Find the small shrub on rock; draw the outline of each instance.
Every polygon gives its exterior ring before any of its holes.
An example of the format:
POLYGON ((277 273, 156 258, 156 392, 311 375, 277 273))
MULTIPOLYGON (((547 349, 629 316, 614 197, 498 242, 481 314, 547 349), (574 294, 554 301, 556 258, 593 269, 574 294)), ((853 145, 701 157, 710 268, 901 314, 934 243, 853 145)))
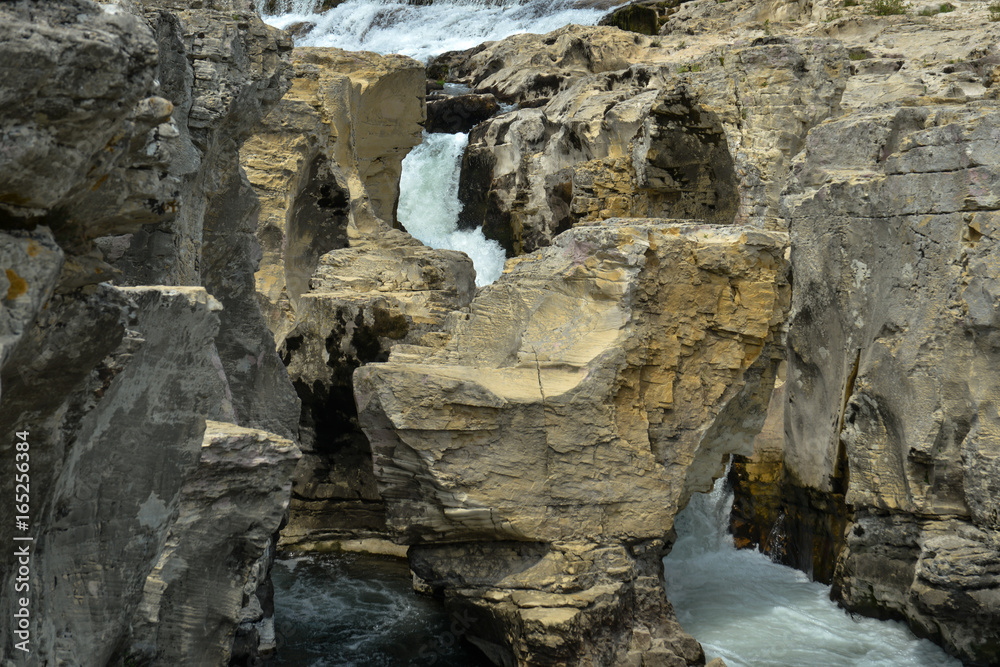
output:
POLYGON ((877 16, 901 15, 906 14, 906 9, 905 0, 869 0, 866 6, 866 13, 877 16))

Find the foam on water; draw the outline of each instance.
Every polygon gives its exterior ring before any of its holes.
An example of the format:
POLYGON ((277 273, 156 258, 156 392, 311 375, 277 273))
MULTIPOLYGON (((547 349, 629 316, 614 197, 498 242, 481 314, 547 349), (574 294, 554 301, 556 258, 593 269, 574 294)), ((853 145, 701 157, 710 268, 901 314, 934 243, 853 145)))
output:
POLYGON ((774 563, 760 552, 736 549, 726 529, 733 496, 722 478, 710 494, 697 494, 676 519, 677 541, 670 555, 664 559, 667 594, 683 627, 703 644, 708 658, 722 657, 730 667, 798 667, 804 665, 822 665, 826 667, 958 667, 961 663, 928 640, 917 639, 904 624, 852 616, 829 600, 829 587, 809 580, 803 572, 774 563))
MULTIPOLYGON (((318 46, 401 54, 424 60, 446 51, 467 49, 486 41, 498 40, 511 35, 528 32, 545 33, 568 24, 593 25, 606 13, 606 9, 580 8, 578 0, 532 0, 528 2, 484 0, 436 0, 428 4, 412 4, 402 0, 349 0, 323 13, 314 13, 315 1, 295 0, 286 5, 291 10, 280 15, 264 15, 265 21, 281 29, 305 20, 317 26, 304 37, 296 40, 296 46, 318 46)), ((259 12, 266 6, 264 0, 256 0, 259 12)))
POLYGON ((489 663, 474 651, 464 647, 451 629, 464 627, 446 614, 437 602, 414 593, 408 567, 403 561, 353 555, 308 555, 277 561, 272 572, 275 589, 275 622, 278 651, 266 664, 293 667, 396 667, 400 665, 436 665, 444 667, 484 667, 489 663))
POLYGON ((475 266, 477 287, 493 283, 501 275, 506 257, 503 248, 495 241, 486 239, 481 229, 466 231, 458 230, 457 222, 461 207, 458 197, 459 178, 462 154, 468 140, 468 134, 429 134, 425 132, 423 142, 409 153, 403 161, 397 217, 410 234, 430 247, 461 251, 470 256, 475 266))

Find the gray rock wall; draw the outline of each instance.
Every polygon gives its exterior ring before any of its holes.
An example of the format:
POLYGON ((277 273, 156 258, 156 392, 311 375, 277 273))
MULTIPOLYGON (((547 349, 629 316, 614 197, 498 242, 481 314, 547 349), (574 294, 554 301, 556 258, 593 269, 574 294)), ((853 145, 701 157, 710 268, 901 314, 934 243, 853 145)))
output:
MULTIPOLYGON (((3 522, 0 539, 30 535, 30 653, 24 663, 11 623, 0 628, 0 661, 7 664, 106 665, 146 657, 158 664, 221 664, 228 660, 237 631, 244 656, 255 654, 269 631, 257 593, 265 596, 274 536, 287 508, 291 469, 299 453, 293 441, 258 429, 269 428, 292 437, 297 431, 298 403, 256 302, 252 276, 259 253, 254 236, 257 201, 237 167, 239 146, 285 89, 283 54, 291 44, 244 7, 226 3, 222 11, 189 9, 196 4, 141 2, 106 3, 67 1, 6 3, 0 10, 0 125, 4 138, 0 167, 0 466, 13 472, 19 432, 28 432, 31 484, 27 529, 3 522), (205 434, 206 417, 231 422, 205 434), (153 634, 139 621, 156 617, 153 634)), ((13 552, 4 550, 0 607, 8 619, 18 606, 13 552)), ((0 490, 13 499, 13 475, 4 474, 0 490)))
MULTIPOLYGON (((787 485, 833 494, 840 492, 855 515, 833 575, 836 592, 847 607, 875 615, 905 618, 919 632, 938 638, 965 658, 980 663, 996 663, 1000 606, 995 590, 1000 566, 998 507, 1000 428, 996 408, 1000 392, 1000 337, 1000 264, 995 246, 999 198, 996 138, 999 116, 990 109, 930 107, 857 115, 814 129, 795 168, 796 179, 783 201, 791 227, 796 284, 789 336, 788 402, 784 461, 787 485)), ((812 550, 803 548, 804 567, 812 550)))

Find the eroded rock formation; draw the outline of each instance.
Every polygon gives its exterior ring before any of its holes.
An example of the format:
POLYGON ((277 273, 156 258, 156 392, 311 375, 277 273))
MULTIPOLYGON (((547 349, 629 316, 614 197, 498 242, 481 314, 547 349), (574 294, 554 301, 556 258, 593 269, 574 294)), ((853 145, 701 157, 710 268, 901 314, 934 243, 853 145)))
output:
POLYGON ((995 376, 994 346, 997 284, 990 233, 995 194, 993 147, 982 137, 997 131, 990 107, 997 94, 1000 28, 979 9, 963 5, 947 15, 928 5, 921 17, 881 17, 833 3, 691 2, 678 6, 654 39, 603 29, 570 27, 542 36, 523 35, 441 57, 434 65, 450 78, 523 107, 475 128, 463 166, 464 222, 503 242, 510 256, 546 246, 557 232, 611 216, 697 215, 715 222, 790 230, 797 306, 790 324, 789 382, 769 409, 771 425, 757 440, 757 455, 735 469, 739 535, 828 582, 848 607, 868 614, 906 618, 918 633, 936 638, 968 661, 995 662, 997 528, 990 512, 997 440, 991 429, 995 376))
POLYGON ((290 523, 283 533, 284 544, 307 548, 343 547, 357 539, 386 538, 384 508, 373 476, 370 447, 358 426, 351 381, 354 369, 367 362, 385 360, 393 343, 440 344, 439 332, 449 312, 467 307, 475 288, 471 261, 461 253, 428 249, 395 226, 402 158, 419 141, 425 116, 423 66, 411 58, 308 48, 295 50, 293 87, 242 151, 242 161, 264 205, 257 233, 265 253, 256 280, 283 359, 303 403, 300 432, 304 455, 295 475, 290 523))
POLYGON ((479 90, 534 107, 492 119, 474 129, 463 163, 460 197, 464 204, 461 225, 482 228, 488 237, 498 240, 512 256, 546 246, 554 235, 579 222, 617 217, 695 218, 716 224, 745 224, 779 230, 778 195, 785 183, 790 158, 800 149, 808 128, 835 113, 848 78, 846 51, 836 42, 787 38, 759 40, 724 49, 717 48, 693 58, 678 58, 648 38, 609 28, 569 26, 547 35, 523 35, 448 57, 449 73, 479 90))
POLYGON ((661 564, 675 515, 693 492, 708 490, 729 451, 748 450, 765 412, 779 352, 777 345, 789 298, 784 234, 704 225, 618 220, 566 231, 548 249, 523 259, 473 300, 469 315, 452 321, 444 348, 395 348, 386 364, 370 364, 356 371, 355 388, 361 423, 372 445, 376 473, 391 528, 409 545, 412 568, 424 585, 483 620, 469 634, 498 664, 640 664, 641 658, 695 662, 701 650, 678 629, 663 590, 661 564))
POLYGON ((1000 544, 997 491, 1000 444, 997 416, 1000 307, 1000 268, 995 247, 998 208, 996 132, 1000 116, 992 111, 933 106, 854 116, 814 130, 796 169, 797 180, 785 200, 794 241, 796 289, 789 341, 789 400, 784 465, 789 484, 829 493, 840 491, 855 514, 833 580, 846 606, 874 614, 906 617, 920 632, 939 637, 968 659, 987 664, 998 660, 1000 544))
MULTIPOLYGON (((242 2, 205 2, 197 12, 182 2, 137 1, 100 5, 84 0, 7 3, 0 11, 4 151, 0 151, 1 309, 0 321, 0 459, 5 470, 14 471, 16 441, 30 442, 30 511, 24 528, 5 521, 0 537, 31 536, 28 662, 19 664, 116 664, 143 655, 170 665, 228 661, 241 622, 245 657, 256 653, 265 624, 258 594, 266 595, 271 540, 288 505, 289 465, 299 455, 293 442, 280 436, 295 434, 299 407, 253 292, 255 198, 237 167, 238 146, 287 86, 283 56, 291 42, 265 24, 242 2), (183 571, 200 573, 200 594, 213 597, 210 604, 179 589, 199 582, 183 571), (143 633, 139 620, 144 612, 156 620, 156 631, 143 633), (202 534, 210 523, 216 548, 207 553, 202 534), (228 502, 253 511, 253 519, 222 506, 228 502), (206 417, 227 422, 206 435, 206 417), (225 502, 210 506, 205 493, 225 502)), ((3 554, 0 606, 8 619, 20 604, 14 585, 13 550, 3 554)), ((5 665, 16 656, 14 624, 4 624, 0 636, 5 665)), ((5 497, 14 498, 13 474, 0 484, 5 497)))

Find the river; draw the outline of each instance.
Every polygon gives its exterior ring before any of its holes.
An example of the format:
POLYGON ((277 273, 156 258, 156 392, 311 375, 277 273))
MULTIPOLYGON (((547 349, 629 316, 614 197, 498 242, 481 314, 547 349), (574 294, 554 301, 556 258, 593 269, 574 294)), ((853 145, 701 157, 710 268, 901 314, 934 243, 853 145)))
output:
MULTIPOLYGON (((722 657, 732 667, 820 666, 825 667, 928 667, 961 665, 931 642, 917 639, 900 623, 853 617, 829 601, 829 587, 810 581, 803 573, 774 563, 758 552, 735 549, 725 529, 731 500, 721 479, 712 494, 698 494, 677 519, 678 542, 664 562, 667 593, 684 628, 702 642, 709 657, 722 657)), ((273 664, 308 667, 428 664, 471 667, 486 664, 463 644, 439 605, 412 592, 404 563, 366 557, 313 555, 282 559, 275 565, 276 614, 280 650, 273 664)), ((521 32, 548 32, 569 23, 593 25, 605 11, 579 5, 578 0, 480 1, 435 0, 431 3, 412 3, 395 0, 349 0, 324 13, 315 13, 312 0, 285 0, 286 13, 264 17, 268 23, 283 28, 306 20, 317 26, 296 44, 403 54, 424 60, 446 51, 464 49, 521 32)), ((479 286, 496 280, 503 266, 503 250, 479 232, 458 232, 458 170, 467 135, 424 135, 424 141, 404 160, 398 218, 412 235, 433 247, 461 250, 474 258, 479 286)))
POLYGON ((727 528, 733 497, 723 476, 710 494, 697 494, 676 519, 677 540, 670 555, 664 559, 666 590, 682 626, 702 643, 708 658, 722 657, 729 667, 960 667, 961 663, 927 639, 917 639, 904 624, 850 615, 830 600, 830 587, 810 580, 803 572, 773 562, 765 555, 753 550, 736 550, 727 528))

